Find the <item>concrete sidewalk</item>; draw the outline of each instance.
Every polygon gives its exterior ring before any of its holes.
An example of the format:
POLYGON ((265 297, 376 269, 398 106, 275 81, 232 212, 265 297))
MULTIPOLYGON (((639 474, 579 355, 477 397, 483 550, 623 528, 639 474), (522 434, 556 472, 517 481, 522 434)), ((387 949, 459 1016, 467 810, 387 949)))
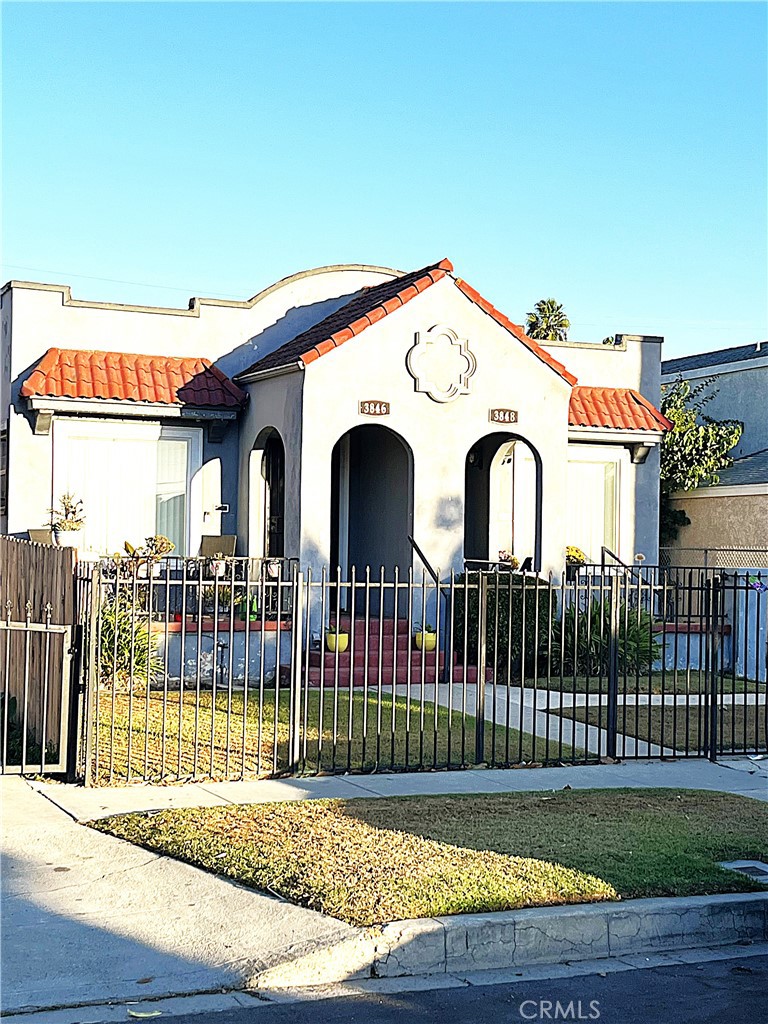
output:
MULTIPOLYGON (((372 940, 358 929, 85 828, 75 822, 111 813, 169 807, 328 797, 375 797, 449 793, 495 793, 528 790, 609 787, 680 787, 719 790, 768 800, 768 761, 735 760, 717 766, 702 761, 625 764, 562 769, 500 770, 336 777, 159 787, 140 786, 94 789, 26 781, 8 776, 0 778, 3 813, 2 1011, 7 1014, 35 1008, 53 1012, 56 1007, 126 1002, 191 993, 209 993, 263 984, 260 980, 288 976, 298 985, 325 971, 346 971, 345 948, 350 970, 360 959, 364 971, 374 955, 386 964, 389 938, 399 951, 404 941, 397 929, 409 928, 407 944, 417 967, 430 958, 430 930, 454 931, 463 921, 395 923, 372 940)), ((497 914, 480 921, 490 937, 499 929, 497 914)), ((549 961, 562 959, 555 942, 549 961)))
POLYGON ((80 825, 18 777, 0 778, 3 814, 2 845, 2 1012, 127 1000, 241 987, 260 971, 356 934, 350 926, 281 900, 246 889, 182 863, 158 856, 80 825))
POLYGON ((77 821, 85 821, 117 813, 168 808, 326 798, 375 798, 395 796, 496 793, 505 792, 590 788, 653 787, 716 790, 768 801, 768 758, 757 760, 739 756, 716 763, 697 759, 669 761, 626 761, 619 764, 527 769, 471 769, 463 771, 352 775, 161 786, 137 784, 131 786, 92 788, 34 782, 32 786, 77 821))

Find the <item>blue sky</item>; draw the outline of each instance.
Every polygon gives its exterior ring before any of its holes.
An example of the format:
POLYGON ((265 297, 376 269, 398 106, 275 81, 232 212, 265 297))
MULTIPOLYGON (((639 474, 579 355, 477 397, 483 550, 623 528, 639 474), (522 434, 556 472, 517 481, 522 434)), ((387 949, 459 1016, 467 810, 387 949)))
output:
POLYGON ((539 297, 556 296, 572 319, 571 340, 596 340, 619 331, 664 334, 666 357, 768 338, 767 11, 764 3, 366 3, 83 4, 3 3, 3 277, 70 283, 76 297, 185 307, 191 295, 245 298, 292 272, 328 263, 365 262, 411 270, 449 255, 462 276, 513 319, 521 320, 539 297))

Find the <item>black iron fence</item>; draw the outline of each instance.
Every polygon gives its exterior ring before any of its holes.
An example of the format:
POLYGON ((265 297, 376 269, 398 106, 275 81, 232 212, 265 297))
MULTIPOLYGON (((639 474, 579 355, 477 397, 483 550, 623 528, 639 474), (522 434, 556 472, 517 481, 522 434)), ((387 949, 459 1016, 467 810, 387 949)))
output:
POLYGON ((564 580, 500 571, 414 577, 413 573, 313 574, 287 562, 218 558, 104 562, 94 569, 86 656, 88 683, 86 775, 94 783, 223 779, 308 773, 584 763, 607 758, 684 757, 767 751, 768 576, 748 573, 642 566, 607 571, 594 566, 570 569, 564 580))

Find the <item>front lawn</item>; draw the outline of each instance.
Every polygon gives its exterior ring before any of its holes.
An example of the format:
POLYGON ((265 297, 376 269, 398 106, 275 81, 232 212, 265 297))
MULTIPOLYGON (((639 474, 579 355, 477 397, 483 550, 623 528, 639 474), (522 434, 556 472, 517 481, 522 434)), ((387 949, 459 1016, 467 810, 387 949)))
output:
POLYGON ((175 810, 117 816, 93 822, 92 827, 355 924, 364 925, 398 919, 649 896, 673 896, 759 890, 761 886, 749 878, 717 867, 718 860, 765 858, 768 854, 768 804, 720 793, 678 790, 592 790, 484 795, 313 801, 175 810))
MULTIPOLYGON (((619 734, 645 741, 664 747, 696 754, 704 751, 706 705, 644 705, 624 704, 618 706, 617 725, 619 734)), ((724 753, 752 753, 765 752, 768 748, 768 717, 765 704, 720 705, 717 717, 718 747, 724 753)), ((607 709, 604 702, 602 706, 592 705, 563 709, 560 713, 563 718, 603 729, 607 728, 607 709)))
MULTIPOLYGON (((94 781, 98 784, 121 784, 132 781, 173 782, 200 779, 222 780, 277 774, 288 769, 289 692, 281 689, 275 729, 275 690, 265 690, 261 704, 258 691, 218 692, 214 700, 210 690, 197 693, 190 689, 184 692, 153 690, 148 694, 100 690, 94 745, 94 781)), ((348 689, 340 689, 335 703, 332 689, 324 692, 322 703, 319 689, 310 689, 300 712, 302 724, 298 772, 366 771, 405 768, 460 766, 473 763, 475 752, 475 718, 419 698, 385 693, 355 691, 351 703, 348 689)), ((533 761, 532 736, 486 723, 484 748, 486 762, 533 761)), ((539 760, 545 753, 545 740, 537 738, 535 752, 539 760)), ((550 742, 549 754, 553 759, 561 752, 550 742)), ((564 746, 562 757, 570 760, 573 751, 564 746)))
MULTIPOLYGON (((620 672, 618 688, 620 694, 635 695, 686 694, 699 695, 707 692, 711 686, 711 676, 702 669, 693 668, 664 671, 620 672)), ((595 694, 608 692, 607 674, 578 675, 574 677, 573 673, 564 673, 562 679, 553 669, 551 676, 542 675, 535 680, 531 677, 526 678, 525 687, 540 690, 562 691, 565 695, 586 693, 595 694)), ((722 681, 718 678, 718 689, 726 694, 737 693, 765 693, 765 685, 749 679, 726 677, 722 681)))

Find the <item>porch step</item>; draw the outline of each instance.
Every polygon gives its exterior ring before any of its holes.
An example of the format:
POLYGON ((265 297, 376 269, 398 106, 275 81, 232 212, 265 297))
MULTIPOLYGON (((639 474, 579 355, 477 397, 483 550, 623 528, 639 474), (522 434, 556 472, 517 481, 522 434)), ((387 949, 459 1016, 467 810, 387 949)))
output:
MULTIPOLYGON (((396 670, 394 664, 382 669, 381 684, 384 688, 394 683, 399 686, 408 684, 407 663, 399 663, 396 670)), ((465 678, 463 665, 455 665, 453 671, 453 684, 475 684, 477 680, 477 666, 467 666, 465 678)), ((339 665, 338 685, 343 688, 349 688, 351 667, 348 663, 339 665)), ((366 671, 364 665, 356 665, 353 672, 353 686, 362 688, 366 682, 366 671)), ((317 688, 320 684, 320 665, 310 665, 308 669, 308 679, 310 687, 317 688)), ((425 684, 434 684, 438 676, 437 667, 435 662, 425 665, 424 680, 425 684)), ((370 690, 376 690, 379 684, 378 667, 369 667, 367 674, 367 683, 370 690)), ((412 688, 417 688, 422 680, 421 667, 411 670, 410 683, 412 688)), ((326 670, 323 682, 324 688, 332 688, 335 684, 335 670, 326 670)), ((490 668, 485 674, 489 683, 492 679, 492 674, 490 668)))
MULTIPOLYGON (((407 637, 409 633, 409 624, 406 618, 395 619, 388 617, 381 619, 377 617, 368 617, 368 635, 377 637, 381 634, 382 636, 392 638, 396 630, 398 637, 407 637)), ((355 615, 354 626, 354 637, 365 637, 366 631, 366 621, 363 615, 355 615)), ((339 619, 339 629, 344 632, 350 633, 352 629, 351 617, 347 614, 342 614, 339 619)), ((335 627, 335 618, 332 614, 330 629, 335 627)))
MULTIPOLYGON (((328 651, 312 650, 309 656, 310 667, 319 667, 323 660, 326 672, 333 672, 338 660, 339 667, 348 667, 352 656, 349 650, 338 654, 328 651)), ((395 654, 392 648, 384 647, 380 653, 378 649, 369 649, 367 661, 370 670, 376 670, 380 661, 384 668, 391 669, 395 661, 395 654)), ((414 672, 421 669, 422 659, 426 667, 435 666, 437 662, 437 651, 423 653, 416 649, 412 649, 410 661, 414 672)), ((356 648, 354 652, 354 663, 356 668, 363 668, 366 663, 364 647, 356 648)), ((406 666, 408 662, 407 648, 398 646, 397 655, 398 666, 406 666)), ((444 653, 440 651, 440 665, 444 665, 444 653)))

